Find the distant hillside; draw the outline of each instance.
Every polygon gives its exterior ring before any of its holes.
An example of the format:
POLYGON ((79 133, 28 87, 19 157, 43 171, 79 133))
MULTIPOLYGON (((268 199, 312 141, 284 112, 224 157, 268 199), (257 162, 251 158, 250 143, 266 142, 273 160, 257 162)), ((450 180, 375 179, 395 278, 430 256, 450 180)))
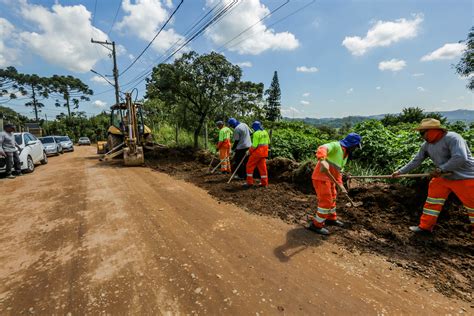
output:
MULTIPOLYGON (((346 123, 353 125, 366 120, 373 119, 382 119, 386 114, 381 115, 363 116, 351 116, 340 118, 299 118, 301 119, 284 118, 284 120, 293 121, 293 120, 306 122, 305 123, 317 126, 328 126, 336 128, 342 127, 346 123)), ((468 110, 458 109, 460 110, 448 111, 442 111, 438 112, 443 116, 447 118, 448 122, 465 121, 463 122, 469 123, 474 122, 474 110, 468 110)))

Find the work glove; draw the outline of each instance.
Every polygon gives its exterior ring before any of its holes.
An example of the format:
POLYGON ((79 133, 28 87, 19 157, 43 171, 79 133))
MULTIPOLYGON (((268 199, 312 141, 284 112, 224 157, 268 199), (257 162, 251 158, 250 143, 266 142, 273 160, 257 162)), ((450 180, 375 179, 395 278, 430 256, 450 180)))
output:
POLYGON ((442 170, 439 168, 435 168, 430 174, 432 178, 440 177, 442 173, 442 170))

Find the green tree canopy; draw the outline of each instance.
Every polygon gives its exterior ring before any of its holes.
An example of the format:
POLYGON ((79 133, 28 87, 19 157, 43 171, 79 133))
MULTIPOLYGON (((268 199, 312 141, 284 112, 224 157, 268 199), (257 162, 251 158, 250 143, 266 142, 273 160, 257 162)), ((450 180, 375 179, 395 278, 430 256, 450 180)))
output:
POLYGON ((267 98, 265 106, 265 111, 266 119, 273 122, 278 121, 281 117, 281 113, 280 109, 281 107, 281 93, 278 76, 277 71, 275 71, 272 80, 270 87, 265 92, 267 98))
POLYGON ((62 106, 67 108, 68 112, 68 116, 71 117, 71 105, 74 109, 78 109, 80 101, 88 101, 90 100, 89 96, 93 95, 93 91, 84 83, 79 79, 72 76, 64 76, 54 75, 50 80, 50 86, 51 92, 56 98, 55 106, 60 107, 62 106))
POLYGON ((161 64, 155 67, 151 76, 147 81, 147 92, 146 97, 151 100, 158 99, 164 102, 156 102, 152 104, 156 111, 164 117, 173 117, 174 122, 184 127, 194 131, 194 146, 198 147, 198 139, 206 120, 223 119, 228 116, 238 114, 258 114, 264 85, 240 81, 242 73, 240 67, 231 63, 222 55, 215 52, 199 56, 196 52, 190 52, 175 60, 173 64, 161 64))
POLYGON ((466 41, 467 47, 461 58, 459 62, 455 67, 456 71, 460 76, 468 78, 467 88, 474 91, 474 27, 472 27, 469 33, 466 41))

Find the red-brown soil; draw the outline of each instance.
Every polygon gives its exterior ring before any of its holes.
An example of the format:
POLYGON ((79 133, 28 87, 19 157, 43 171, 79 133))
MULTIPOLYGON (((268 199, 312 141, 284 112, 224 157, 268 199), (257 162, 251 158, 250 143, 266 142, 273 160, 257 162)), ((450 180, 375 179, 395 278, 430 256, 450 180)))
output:
MULTIPOLYGON (((449 297, 457 297, 467 301, 472 301, 472 291, 474 264, 474 239, 471 234, 467 213, 455 196, 450 197, 443 210, 434 234, 418 236, 408 231, 408 226, 417 224, 427 190, 427 182, 421 182, 410 186, 382 183, 352 183, 349 193, 354 200, 363 202, 363 206, 356 208, 346 207, 347 200, 341 195, 338 199, 338 212, 340 219, 347 223, 346 229, 330 227, 332 234, 326 238, 315 234, 313 238, 324 238, 354 251, 374 253, 384 257, 387 261, 404 268, 410 273, 422 276, 434 284, 438 291, 449 297)), ((300 167, 297 163, 284 159, 273 159, 268 162, 270 179, 270 187, 266 189, 255 188, 246 190, 242 188, 243 181, 233 181, 227 185, 228 175, 209 174, 208 167, 212 157, 208 152, 185 149, 162 149, 149 154, 147 162, 150 167, 195 184, 205 189, 217 199, 235 204, 253 213, 280 218, 285 221, 295 223, 304 223, 307 215, 315 210, 316 200, 310 181, 311 166, 300 167)), ((215 158, 213 165, 217 163, 215 158)))

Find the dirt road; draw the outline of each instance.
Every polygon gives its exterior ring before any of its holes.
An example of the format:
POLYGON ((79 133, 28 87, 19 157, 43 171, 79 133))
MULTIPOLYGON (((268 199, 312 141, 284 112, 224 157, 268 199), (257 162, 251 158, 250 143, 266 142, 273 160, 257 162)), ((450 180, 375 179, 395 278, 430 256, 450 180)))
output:
POLYGON ((99 163, 91 147, 80 147, 73 153, 51 158, 48 165, 39 167, 33 174, 12 180, 1 179, 0 264, 0 315, 34 314, 65 315, 100 314, 228 314, 251 315, 278 314, 416 314, 423 315, 469 313, 473 311, 468 303, 448 298, 438 293, 424 280, 408 276, 405 271, 374 255, 351 253, 298 226, 291 226, 277 219, 252 215, 234 206, 215 201, 202 189, 147 168, 124 168, 117 164, 99 163))

